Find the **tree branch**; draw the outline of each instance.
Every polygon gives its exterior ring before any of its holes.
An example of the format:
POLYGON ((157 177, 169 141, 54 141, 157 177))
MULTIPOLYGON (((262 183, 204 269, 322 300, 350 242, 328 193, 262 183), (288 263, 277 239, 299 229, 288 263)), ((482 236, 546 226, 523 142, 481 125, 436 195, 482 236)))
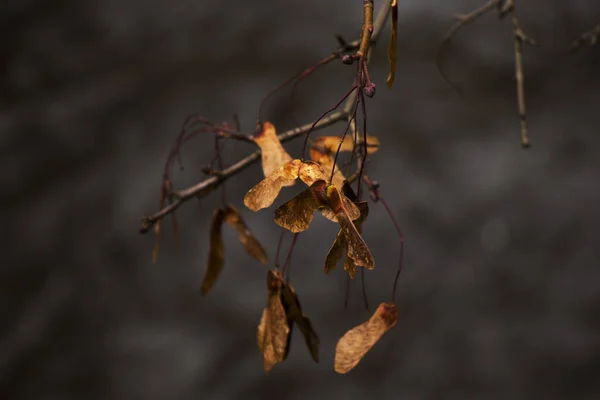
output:
POLYGON ((590 30, 584 33, 572 43, 571 47, 571 51, 573 52, 579 49, 583 44, 587 42, 590 46, 594 46, 598 43, 600 36, 600 23, 590 30))
MULTIPOLYGON (((194 197, 203 198, 225 181, 245 169, 259 160, 261 154, 259 150, 245 157, 222 171, 215 172, 215 175, 185 189, 173 192, 174 201, 153 214, 142 218, 139 232, 144 233, 149 231, 155 223, 173 212, 185 202, 194 197)), ((311 129, 316 130, 329 126, 339 121, 348 120, 350 111, 356 100, 356 96, 350 94, 342 111, 335 112, 328 116, 323 118, 315 124, 309 123, 282 133, 277 136, 282 143, 291 140, 309 132, 311 129)), ((385 24, 391 8, 391 2, 385 1, 376 17, 375 23, 371 25, 369 36, 366 43, 364 37, 343 46, 333 53, 340 55, 344 53, 363 46, 369 56, 371 45, 376 39, 385 24)), ((374 1, 370 0, 371 6, 374 1)), ((365 1, 365 8, 368 1, 365 1)))

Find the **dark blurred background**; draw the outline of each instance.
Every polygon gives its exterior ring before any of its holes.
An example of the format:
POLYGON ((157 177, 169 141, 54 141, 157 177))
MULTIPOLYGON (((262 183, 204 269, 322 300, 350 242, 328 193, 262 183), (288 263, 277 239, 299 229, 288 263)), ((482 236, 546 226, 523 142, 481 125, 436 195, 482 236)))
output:
MULTIPOLYGON (((238 114, 244 131, 253 129, 259 102, 270 89, 328 54, 337 44, 334 34, 356 39, 363 18, 361 1, 142 1, 4 0, 0 3, 0 113, 3 267, 1 280, 0 397, 8 399, 215 399, 270 397, 292 399, 600 399, 600 244, 597 231, 600 220, 600 49, 587 47, 569 55, 570 41, 600 22, 600 3, 594 0, 517 2, 524 29, 542 45, 525 49, 526 92, 532 149, 520 149, 510 21, 491 13, 461 31, 445 52, 444 67, 463 92, 460 96, 440 78, 432 57, 452 18, 482 4, 484 0, 400 0, 397 79, 393 91, 385 88, 387 29, 373 56, 371 73, 380 90, 368 104, 369 132, 380 137, 383 146, 369 167, 407 235, 405 267, 399 287, 400 321, 350 374, 341 377, 332 370, 335 342, 346 330, 368 318, 360 292, 360 279, 352 283, 349 310, 343 309, 345 278, 342 268, 324 277, 322 262, 338 228, 320 217, 299 239, 292 263, 292 281, 322 341, 321 364, 314 365, 297 331, 288 360, 265 375, 254 335, 266 298, 266 268, 245 255, 235 233, 225 229, 226 267, 209 297, 198 297, 207 254, 208 224, 219 196, 186 203, 179 211, 182 239, 179 253, 167 228, 157 264, 149 262, 154 236, 138 234, 140 216, 156 211, 163 163, 184 118, 193 111, 219 122, 238 114)), ((382 206, 373 203, 364 235, 378 263, 366 282, 371 306, 388 300, 398 257, 397 239, 382 206)), ((334 62, 305 81, 298 92, 296 114, 300 122, 312 121, 345 93, 352 83, 354 69, 334 62)), ((228 194, 273 257, 280 229, 271 222, 271 209, 254 214, 243 207, 242 194, 262 177, 257 164, 227 183, 228 194)), ((209 137, 193 141, 183 152, 184 172, 174 174, 177 188, 199 181, 201 167, 212 158, 209 137)), ((295 126, 285 90, 268 104, 264 115, 282 131, 295 126)), ((253 150, 246 143, 229 143, 226 163, 253 150)), ((289 152, 299 157, 300 143, 292 144, 289 152)), ((341 134, 341 124, 321 133, 341 134)))

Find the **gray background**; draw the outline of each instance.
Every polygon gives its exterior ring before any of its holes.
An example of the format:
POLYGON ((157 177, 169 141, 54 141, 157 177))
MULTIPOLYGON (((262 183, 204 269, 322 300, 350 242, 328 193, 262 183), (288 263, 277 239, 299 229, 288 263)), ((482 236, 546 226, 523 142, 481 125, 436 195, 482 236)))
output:
MULTIPOLYGON (((205 262, 209 220, 219 196, 187 203, 179 213, 183 242, 178 253, 168 232, 156 266, 149 262, 154 237, 138 235, 139 218, 156 210, 163 161, 185 115, 196 111, 215 121, 227 120, 237 111, 245 131, 253 128, 259 101, 271 88, 324 56, 337 45, 333 34, 356 38, 361 22, 361 1, 142 1, 3 0, 0 6, 0 128, 3 267, 1 280, 0 393, 7 399, 198 399, 255 398, 496 399, 594 399, 600 397, 600 280, 598 235, 600 183, 600 51, 587 48, 572 56, 567 51, 571 40, 600 21, 598 1, 518 1, 524 29, 544 46, 525 50, 525 72, 532 148, 524 152, 519 145, 510 22, 490 14, 462 31, 445 54, 445 70, 465 92, 459 96, 441 79, 433 63, 433 53, 454 14, 472 9, 484 1, 400 1, 397 81, 393 90, 385 89, 387 30, 373 57, 372 75, 380 90, 368 103, 370 132, 379 136, 383 146, 370 165, 370 175, 379 180, 407 238, 405 268, 399 289, 400 322, 348 376, 333 372, 334 345, 345 330, 367 318, 357 281, 352 287, 350 309, 343 310, 345 279, 341 268, 324 277, 321 265, 337 227, 320 217, 300 239, 293 258, 292 281, 322 341, 321 363, 315 366, 296 332, 289 359, 265 375, 254 335, 265 300, 265 269, 243 253, 234 233, 226 229, 226 269, 208 298, 197 296, 205 262)), ((398 255, 397 240, 382 207, 374 204, 364 233, 378 264, 366 281, 372 305, 388 300, 398 255)), ((312 120, 341 97, 352 83, 353 69, 335 62, 305 81, 299 90, 296 113, 301 122, 312 120)), ((228 194, 273 257, 279 231, 271 221, 271 211, 253 213, 243 208, 241 197, 261 177, 258 164, 228 183, 228 194)), ((201 166, 210 160, 211 140, 200 138, 184 150, 185 171, 175 175, 178 188, 199 181, 201 166)), ((285 93, 271 101, 264 114, 282 131, 294 126, 285 93)), ((229 144, 228 163, 250 151, 248 144, 229 144)), ((289 152, 299 157, 299 142, 289 152)), ((339 135, 341 125, 326 132, 339 135)))

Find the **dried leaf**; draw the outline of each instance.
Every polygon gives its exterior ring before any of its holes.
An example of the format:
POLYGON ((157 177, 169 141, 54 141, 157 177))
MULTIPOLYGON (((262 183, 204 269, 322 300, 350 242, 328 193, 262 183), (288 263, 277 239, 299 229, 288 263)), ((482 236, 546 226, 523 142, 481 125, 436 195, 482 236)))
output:
MULTIPOLYGON (((319 148, 328 152, 334 155, 338 150, 338 146, 340 152, 354 151, 354 146, 353 137, 349 135, 346 135, 340 147, 341 136, 325 136, 317 137, 313 143, 313 148, 319 148)), ((379 149, 380 143, 378 138, 371 135, 367 135, 367 154, 373 154, 379 149)), ((358 141, 361 143, 362 137, 358 137, 358 141)))
POLYGON ((263 355, 263 365, 265 370, 268 371, 276 364, 283 361, 287 356, 288 350, 290 329, 281 296, 282 288, 284 284, 281 276, 278 271, 270 270, 267 276, 267 287, 268 291, 267 306, 264 310, 261 319, 257 332, 257 338, 258 346, 263 355))
POLYGON ((347 238, 342 229, 340 229, 333 244, 332 245, 329 250, 325 260, 325 272, 326 274, 333 270, 342 257, 347 251, 347 238))
POLYGON ((299 160, 292 160, 280 167, 248 191, 244 198, 244 204, 250 209, 255 212, 261 209, 271 206, 277 197, 282 187, 292 185, 298 177, 301 161, 299 160))
MULTIPOLYGON (((355 220, 360 217, 360 211, 354 203, 344 195, 339 194, 345 210, 351 220, 355 220)), ((329 208, 322 208, 320 211, 324 217, 334 222, 338 222, 337 213, 329 208)), ((339 193, 339 191, 335 190, 339 193)))
POLYGON ((398 310, 394 303, 381 303, 375 312, 368 321, 349 330, 338 342, 336 347, 335 362, 335 371, 341 374, 346 373, 355 367, 365 355, 376 343, 379 339, 397 323, 398 319, 398 310))
POLYGON ((303 335, 308 348, 314 361, 318 363, 319 340, 312 326, 310 319, 305 316, 302 312, 300 303, 292 286, 288 284, 284 284, 282 289, 283 301, 288 318, 295 322, 303 335))
POLYGON ((391 29, 390 40, 388 48, 388 58, 390 67, 390 71, 388 76, 386 80, 386 84, 391 88, 394 82, 396 65, 396 41, 397 33, 398 15, 398 11, 397 0, 392 0, 391 5, 391 29))
POLYGON ((280 226, 295 233, 305 231, 309 226, 313 219, 315 210, 325 205, 325 189, 327 185, 324 180, 318 180, 302 192, 276 209, 274 221, 280 226))
POLYGON ((335 163, 334 157, 328 152, 324 150, 326 149, 312 147, 310 151, 311 159, 319 164, 323 168, 325 175, 329 178, 332 174, 332 170, 334 171, 333 175, 333 179, 331 181, 337 188, 341 189, 343 186, 346 178, 342 173, 339 168, 335 163))
POLYGON ((303 161, 295 159, 283 165, 248 191, 244 198, 244 204, 249 208, 254 211, 271 206, 277 197, 280 191, 283 186, 290 186, 289 183, 294 181, 299 177, 308 187, 318 180, 327 180, 322 168, 317 163, 310 161, 303 161))
POLYGON ((223 209, 216 209, 213 215, 210 230, 210 239, 208 259, 205 275, 202 283, 201 292, 203 296, 207 294, 216 282, 223 268, 224 262, 224 249, 222 237, 222 225, 224 221, 225 213, 223 209))
MULTIPOLYGON (((292 158, 283 147, 277 136, 275 126, 269 122, 265 122, 262 126, 262 131, 252 138, 261 150, 262 166, 264 175, 266 178, 284 164, 292 160, 292 158)), ((283 186, 290 186, 294 184, 289 182, 283 186)))
POLYGON ((330 209, 337 214, 337 220, 347 238, 348 246, 348 250, 347 255, 354 261, 356 265, 370 269, 374 269, 374 260, 368 247, 357 230, 346 210, 344 202, 342 201, 343 197, 335 187, 329 186, 327 192, 327 203, 330 209))
MULTIPOLYGON (((340 229, 337 236, 328 253, 325 262, 325 273, 328 273, 335 268, 344 253, 346 253, 346 257, 344 263, 344 269, 348 272, 349 276, 353 279, 355 275, 356 265, 353 259, 348 254, 348 238, 344 229, 340 229)), ((368 202, 364 201, 359 203, 357 207, 360 209, 360 217, 354 221, 354 225, 358 233, 362 234, 362 224, 368 215, 368 202)))
POLYGON ((248 227, 238 211, 234 206, 230 204, 226 206, 224 220, 238 232, 240 241, 244 247, 246 252, 255 259, 263 264, 266 264, 268 259, 266 252, 263 247, 258 241, 248 227))

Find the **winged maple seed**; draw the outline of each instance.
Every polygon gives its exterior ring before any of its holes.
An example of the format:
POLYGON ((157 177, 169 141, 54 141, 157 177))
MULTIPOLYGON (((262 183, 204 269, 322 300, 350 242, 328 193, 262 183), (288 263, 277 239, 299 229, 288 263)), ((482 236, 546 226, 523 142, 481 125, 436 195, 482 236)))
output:
MULTIPOLYGON (((282 165, 292 160, 292 158, 283 147, 276 134, 276 130, 273 124, 269 122, 262 123, 262 128, 260 132, 252 137, 252 138, 261 150, 262 165, 264 176, 267 177, 277 170, 282 165)), ((283 186, 292 186, 295 182, 288 183, 283 186)))
MULTIPOLYGON (((346 135, 342 141, 342 137, 336 136, 321 136, 316 138, 312 146, 315 148, 322 148, 333 155, 338 151, 343 152, 354 151, 354 140, 352 136, 346 135)), ((379 139, 376 137, 371 135, 367 135, 367 154, 372 154, 378 151, 380 144, 379 139)), ((359 143, 360 141, 362 138, 359 138, 359 143)))
POLYGON ((337 188, 342 188, 346 179, 335 162, 334 158, 331 153, 322 147, 317 147, 313 146, 310 150, 310 155, 312 160, 318 163, 323 169, 326 176, 331 176, 334 170, 332 182, 337 188))
POLYGON ((267 306, 264 310, 257 331, 257 340, 258 346, 263 355, 263 365, 265 370, 268 371, 276 364, 284 361, 287 356, 289 348, 289 340, 290 328, 281 295, 283 286, 283 280, 280 273, 274 270, 269 270, 267 277, 267 287, 268 293, 267 302, 267 306))
POLYGON ((338 217, 328 204, 328 192, 334 190, 339 194, 342 204, 341 211, 345 212, 351 220, 356 219, 360 216, 360 211, 355 204, 344 195, 340 194, 335 185, 328 184, 323 180, 318 180, 302 192, 276 209, 274 221, 282 227, 296 233, 307 230, 314 217, 314 213, 317 209, 327 218, 335 222, 339 222, 338 217))
POLYGON ((326 180, 327 178, 324 173, 323 168, 313 161, 302 161, 298 159, 294 159, 282 165, 247 192, 244 198, 244 204, 250 209, 256 212, 261 209, 271 206, 284 186, 289 186, 294 183, 296 179, 300 178, 306 185, 310 185, 319 180, 326 180))
MULTIPOLYGON (((302 313, 301 306, 295 291, 291 285, 284 283, 282 287, 282 298, 288 320, 295 322, 303 335, 308 348, 314 361, 317 363, 319 362, 318 354, 319 346, 319 340, 312 326, 310 319, 302 313)), ((292 327, 290 323, 290 332, 292 327)))
POLYGON ((266 252, 263 247, 258 241, 248 227, 238 211, 234 206, 228 204, 224 211, 225 215, 224 216, 225 221, 238 232, 240 241, 244 247, 246 252, 262 264, 266 264, 268 259, 266 252))
MULTIPOLYGON (((328 253, 325 260, 325 272, 326 274, 333 270, 344 254, 347 254, 344 262, 344 268, 352 279, 354 279, 356 268, 356 264, 352 258, 348 254, 348 238, 344 230, 340 229, 335 240, 328 253)), ((353 222, 359 234, 362 234, 362 225, 368 214, 368 202, 364 201, 357 204, 360 211, 360 217, 353 222)))
POLYGON ((222 225, 225 222, 236 230, 239 235, 239 239, 247 253, 261 263, 266 264, 268 258, 265 250, 252 233, 244 221, 236 208, 232 205, 228 204, 224 209, 216 209, 214 213, 210 228, 209 254, 207 266, 201 289, 202 295, 206 295, 215 284, 224 266, 224 246, 222 238, 222 225))
POLYGON ((216 209, 213 216, 210 228, 210 236, 208 260, 207 266, 204 278, 202 283, 201 292, 203 296, 207 294, 216 282, 224 266, 224 247, 222 237, 222 226, 225 216, 225 211, 221 209, 216 209))
POLYGON ((376 344, 379 339, 397 323, 398 319, 398 311, 395 303, 380 303, 377 309, 368 321, 349 330, 340 339, 336 347, 335 362, 334 368, 336 372, 342 374, 346 373, 355 367, 370 349, 376 344))

